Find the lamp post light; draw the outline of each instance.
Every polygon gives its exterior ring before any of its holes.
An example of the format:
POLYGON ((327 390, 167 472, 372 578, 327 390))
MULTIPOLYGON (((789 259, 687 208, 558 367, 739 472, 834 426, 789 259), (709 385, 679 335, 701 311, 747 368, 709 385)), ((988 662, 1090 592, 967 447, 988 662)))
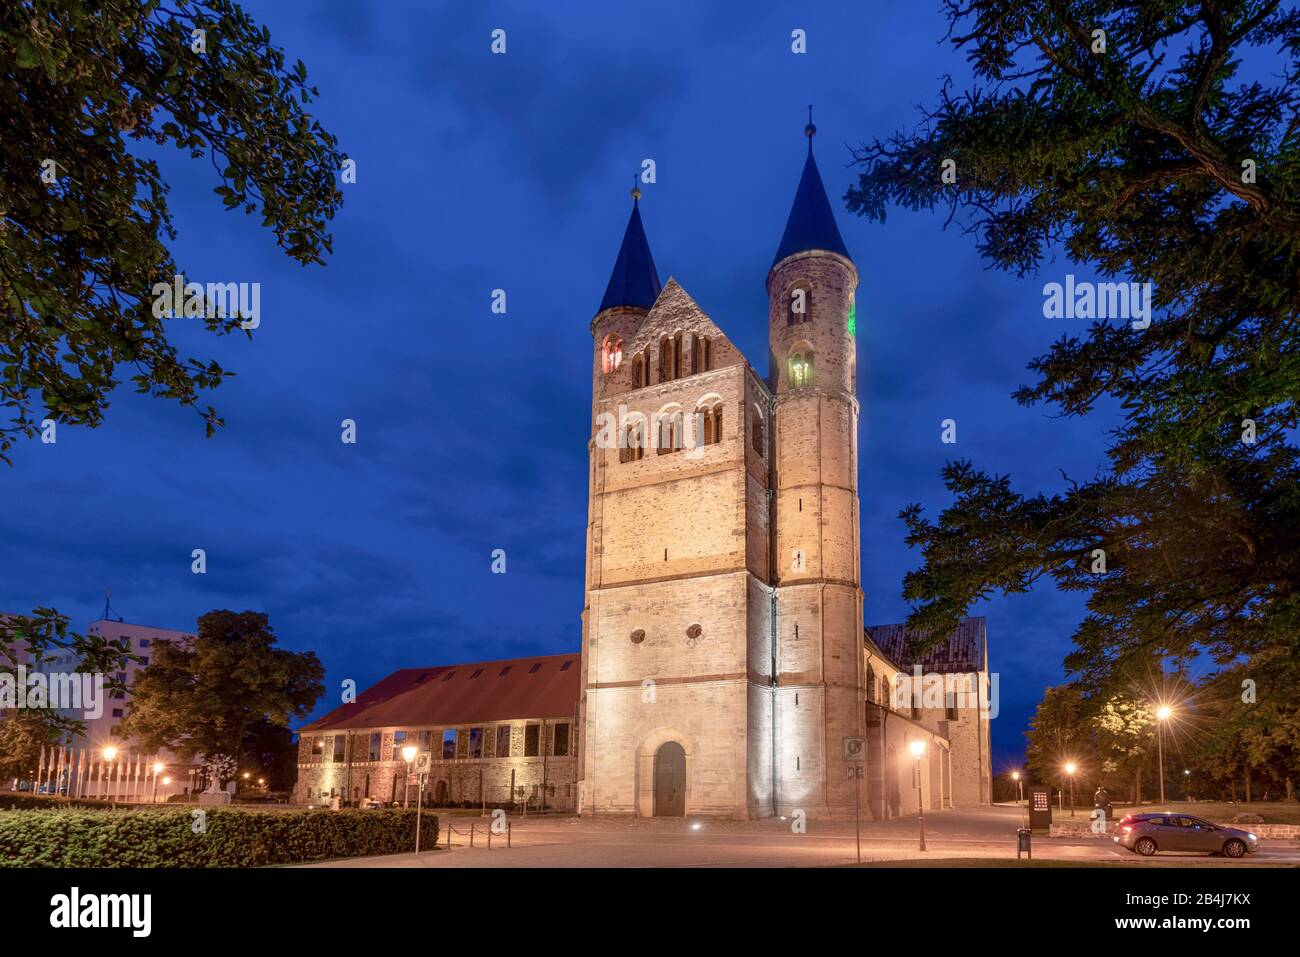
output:
POLYGON ((165 766, 160 762, 155 762, 152 767, 153 775, 153 788, 152 803, 157 803, 157 797, 158 775, 165 770, 165 766))
POLYGON ((414 745, 407 745, 402 748, 402 756, 407 765, 406 779, 404 791, 404 807, 409 807, 409 778, 412 771, 411 767, 418 750, 414 745))
POLYGON ((1190 796, 1190 779, 1191 771, 1188 769, 1184 769, 1184 800, 1192 800, 1190 796))
POLYGON ((922 853, 926 850, 923 798, 921 783, 921 759, 924 754, 926 745, 922 739, 914 739, 909 746, 912 754, 916 760, 914 771, 918 803, 919 849, 922 853))
POLYGON ((1162 805, 1165 801, 1165 784, 1163 758, 1163 730, 1165 722, 1172 716, 1172 709, 1166 705, 1161 705, 1156 709, 1159 764, 1160 800, 1162 805))
POLYGON ((1069 778, 1069 790, 1071 802, 1070 816, 1075 817, 1073 788, 1074 780, 1074 776, 1077 770, 1077 765, 1072 762, 1068 762, 1064 769, 1069 778))
POLYGON ((118 753, 118 749, 111 745, 104 747, 102 753, 105 762, 109 764, 109 776, 107 789, 111 803, 111 808, 115 811, 115 792, 113 788, 112 773, 112 765, 118 753))

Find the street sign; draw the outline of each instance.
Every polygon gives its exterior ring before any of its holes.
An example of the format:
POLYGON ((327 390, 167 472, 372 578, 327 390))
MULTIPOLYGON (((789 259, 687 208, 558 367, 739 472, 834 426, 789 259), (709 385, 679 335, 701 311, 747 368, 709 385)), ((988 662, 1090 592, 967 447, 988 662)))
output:
POLYGON ((425 750, 417 753, 414 763, 414 770, 417 775, 430 773, 432 766, 432 751, 425 750))
POLYGON ((865 759, 865 748, 866 740, 862 737, 843 737, 843 756, 846 761, 855 762, 863 762, 865 759))

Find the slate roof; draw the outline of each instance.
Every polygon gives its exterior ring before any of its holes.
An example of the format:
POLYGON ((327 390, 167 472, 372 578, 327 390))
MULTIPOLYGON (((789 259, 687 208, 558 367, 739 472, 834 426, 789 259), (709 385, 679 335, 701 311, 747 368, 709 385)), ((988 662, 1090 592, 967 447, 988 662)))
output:
POLYGON ((456 725, 527 718, 552 718, 574 715, 580 693, 580 654, 567 654, 397 670, 360 694, 354 702, 341 706, 301 729, 302 733, 341 729, 456 725))
POLYGON ((837 226, 834 214, 813 155, 810 136, 808 154, 780 244, 773 261, 773 266, 785 258, 796 253, 815 249, 830 251, 851 259, 837 226))
POLYGON ((914 659, 906 650, 910 635, 904 624, 895 624, 868 626, 864 628, 867 637, 892 661, 902 670, 910 671, 914 665, 920 664, 925 672, 948 673, 979 671, 986 667, 986 619, 982 617, 963 618, 946 644, 940 645, 914 659))
POLYGON ((639 203, 635 202, 626 228, 622 243, 605 293, 597 312, 616 306, 633 306, 648 309, 653 305, 662 288, 644 230, 639 210, 639 203))

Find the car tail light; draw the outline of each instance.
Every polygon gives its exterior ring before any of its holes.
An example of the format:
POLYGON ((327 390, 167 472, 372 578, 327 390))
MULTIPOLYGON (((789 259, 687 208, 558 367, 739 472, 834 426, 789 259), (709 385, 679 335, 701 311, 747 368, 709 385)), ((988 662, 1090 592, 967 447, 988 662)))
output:
POLYGON ((1119 830, 1125 833, 1129 833, 1134 829, 1128 825, 1120 825, 1119 830))

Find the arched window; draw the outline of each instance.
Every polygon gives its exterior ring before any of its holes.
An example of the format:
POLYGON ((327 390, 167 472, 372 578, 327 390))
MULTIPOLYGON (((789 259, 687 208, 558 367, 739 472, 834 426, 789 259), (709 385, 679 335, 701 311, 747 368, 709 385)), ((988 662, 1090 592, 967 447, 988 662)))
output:
POLYGON ((645 432, 643 423, 635 423, 627 426, 624 436, 624 442, 620 452, 620 462, 624 463, 641 460, 644 454, 645 438, 645 432))
POLYGON ((811 385, 813 362, 813 355, 811 351, 794 353, 790 356, 789 365, 789 374, 791 386, 796 388, 811 385))
POLYGON ((873 703, 876 701, 877 688, 874 670, 872 666, 868 663, 866 674, 866 687, 867 701, 873 703))
POLYGON ((788 326, 810 321, 812 314, 812 293, 811 286, 805 282, 800 282, 791 287, 788 293, 786 306, 788 326))
POLYGON ((679 378, 683 375, 684 367, 682 362, 683 342, 683 333, 679 331, 674 337, 673 360, 673 371, 672 378, 679 378))
POLYGON ((706 337, 701 339, 702 345, 702 367, 703 371, 711 371, 712 365, 711 341, 706 337))
POLYGON ((691 371, 693 375, 703 371, 702 362, 701 347, 702 341, 700 336, 692 334, 691 341, 691 371))
POLYGON ((632 383, 634 388, 638 388, 642 386, 642 379, 644 371, 644 365, 643 358, 639 355, 633 360, 632 371, 632 383))
POLYGON ((756 411, 753 416, 751 427, 751 441, 753 450, 761 456, 764 454, 764 427, 761 415, 756 411))
POLYGON ((722 402, 717 402, 710 406, 704 403, 695 410, 694 425, 695 432, 694 441, 696 446, 716 444, 721 441, 722 433, 722 402))
POLYGON ((660 339, 659 350, 659 382, 667 382, 673 378, 674 359, 673 354, 673 340, 666 336, 660 339))
POLYGON ((684 419, 682 411, 678 410, 671 413, 658 413, 657 418, 657 454, 663 455, 683 449, 684 439, 683 431, 684 419))
POLYGON ((609 374, 617 370, 621 364, 622 358, 622 339, 616 333, 612 333, 605 338, 602 347, 602 370, 603 374, 609 374))

